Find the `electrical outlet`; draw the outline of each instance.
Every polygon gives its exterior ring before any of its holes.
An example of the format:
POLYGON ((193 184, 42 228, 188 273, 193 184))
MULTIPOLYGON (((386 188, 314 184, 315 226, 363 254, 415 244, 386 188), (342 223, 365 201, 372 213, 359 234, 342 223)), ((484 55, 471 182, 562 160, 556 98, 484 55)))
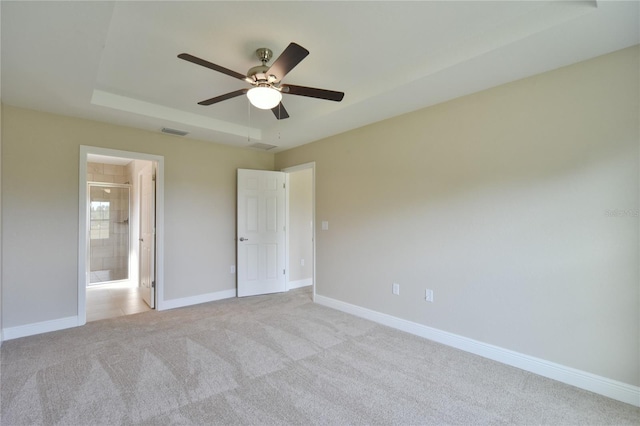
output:
POLYGON ((300 266, 304 266, 305 265, 305 261, 306 260, 302 259, 300 261, 300 266))
POLYGON ((236 266, 234 265, 230 265, 230 272, 231 274, 235 274, 236 272, 236 266))
POLYGON ((393 283, 392 288, 392 293, 395 295, 399 295, 400 289, 400 285, 397 283, 393 283))
POLYGON ((425 295, 425 300, 428 302, 432 302, 434 301, 433 290, 427 289, 426 288, 425 295))

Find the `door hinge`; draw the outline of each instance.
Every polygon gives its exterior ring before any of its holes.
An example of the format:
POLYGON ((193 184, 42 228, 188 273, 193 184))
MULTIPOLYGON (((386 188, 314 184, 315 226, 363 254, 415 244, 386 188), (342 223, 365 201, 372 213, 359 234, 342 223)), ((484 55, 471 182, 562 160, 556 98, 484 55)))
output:
POLYGON ((287 274, 286 273, 286 271, 284 268, 283 270, 283 275, 287 274))
POLYGON ((286 183, 283 183, 283 189, 286 189, 286 183))
POLYGON ((154 175, 156 174, 152 175, 152 181, 154 181, 155 183, 156 179, 156 175, 154 175))
POLYGON ((154 279, 151 283, 151 288, 154 288, 155 290, 156 284, 155 280, 154 279))

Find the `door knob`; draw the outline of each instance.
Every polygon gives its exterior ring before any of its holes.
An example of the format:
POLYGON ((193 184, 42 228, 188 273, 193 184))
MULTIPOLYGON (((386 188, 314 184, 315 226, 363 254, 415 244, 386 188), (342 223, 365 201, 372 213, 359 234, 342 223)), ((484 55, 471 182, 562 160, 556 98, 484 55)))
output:
POLYGON ((244 241, 248 241, 248 238, 240 237, 239 241, 242 241, 240 242, 244 241))

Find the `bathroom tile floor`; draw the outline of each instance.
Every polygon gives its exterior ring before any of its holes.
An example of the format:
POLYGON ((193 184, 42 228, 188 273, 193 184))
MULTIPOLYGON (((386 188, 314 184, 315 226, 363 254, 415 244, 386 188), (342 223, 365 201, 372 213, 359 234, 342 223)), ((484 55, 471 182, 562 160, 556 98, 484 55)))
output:
POLYGON ((141 290, 135 283, 125 282, 118 282, 108 284, 94 285, 87 287, 87 297, 86 302, 87 318, 87 322, 127 315, 151 310, 142 298, 141 290))

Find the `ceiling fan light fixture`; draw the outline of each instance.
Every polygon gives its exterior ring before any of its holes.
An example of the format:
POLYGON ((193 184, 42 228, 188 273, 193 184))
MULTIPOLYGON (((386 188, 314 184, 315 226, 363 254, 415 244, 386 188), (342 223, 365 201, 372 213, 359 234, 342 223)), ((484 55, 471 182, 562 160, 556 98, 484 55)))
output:
POLYGON ((280 103, 282 98, 282 94, 277 90, 273 88, 261 86, 252 88, 247 92, 247 96, 252 105, 260 109, 271 109, 275 107, 280 103))
POLYGON ((292 95, 328 100, 339 102, 343 99, 345 93, 330 90, 286 84, 280 84, 284 77, 308 55, 309 51, 301 46, 292 42, 285 49, 272 65, 266 65, 272 56, 272 51, 266 48, 257 49, 256 54, 262 64, 251 68, 245 75, 186 53, 179 54, 178 58, 210 69, 251 84, 254 88, 248 89, 241 89, 198 102, 198 104, 206 106, 211 105, 246 94, 251 104, 260 109, 270 109, 278 120, 286 119, 290 117, 282 102, 282 92, 292 95))

